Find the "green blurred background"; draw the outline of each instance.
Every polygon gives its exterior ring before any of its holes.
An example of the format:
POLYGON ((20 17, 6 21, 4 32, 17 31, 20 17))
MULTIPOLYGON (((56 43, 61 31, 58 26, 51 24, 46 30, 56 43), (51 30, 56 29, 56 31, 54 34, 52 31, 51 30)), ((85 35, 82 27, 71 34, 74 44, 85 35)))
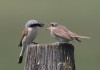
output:
MULTIPOLYGON (((71 42, 74 44, 75 48, 75 54, 76 70, 100 70, 100 41, 99 43, 100 35, 100 0, 61 0, 7 0, 0 0, 0 70, 23 70, 24 68, 25 61, 24 60, 22 64, 18 64, 18 59, 20 51, 21 48, 19 48, 17 47, 19 43, 22 29, 24 28, 24 24, 30 19, 35 19, 46 24, 50 23, 50 22, 54 21, 66 26, 67 27, 72 31, 77 33, 81 35, 84 35, 92 37, 91 39, 85 40, 87 39, 82 39, 83 43, 79 43, 75 41, 71 42)), ((43 31, 39 30, 40 32, 38 36, 35 41, 41 43, 51 43, 56 41, 49 35, 49 31, 41 29, 43 31)))

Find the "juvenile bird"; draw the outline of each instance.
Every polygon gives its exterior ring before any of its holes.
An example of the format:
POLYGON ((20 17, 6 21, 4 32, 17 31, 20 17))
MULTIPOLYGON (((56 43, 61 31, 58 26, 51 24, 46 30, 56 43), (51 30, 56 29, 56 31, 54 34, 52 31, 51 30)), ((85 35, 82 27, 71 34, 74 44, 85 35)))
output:
POLYGON ((35 39, 37 35, 38 29, 37 27, 43 27, 44 25, 44 24, 37 22, 39 21, 34 20, 30 20, 26 22, 28 23, 25 24, 25 27, 23 31, 22 32, 22 37, 20 41, 19 47, 22 47, 19 58, 18 62, 19 64, 22 63, 23 57, 25 50, 30 43, 35 39))
POLYGON ((51 31, 51 35, 57 40, 60 42, 67 43, 70 41, 74 40, 74 39, 80 42, 82 42, 78 39, 81 38, 89 38, 91 37, 82 36, 72 32, 66 28, 66 27, 55 22, 51 22, 53 23, 50 23, 50 27, 46 29, 49 29, 51 31))

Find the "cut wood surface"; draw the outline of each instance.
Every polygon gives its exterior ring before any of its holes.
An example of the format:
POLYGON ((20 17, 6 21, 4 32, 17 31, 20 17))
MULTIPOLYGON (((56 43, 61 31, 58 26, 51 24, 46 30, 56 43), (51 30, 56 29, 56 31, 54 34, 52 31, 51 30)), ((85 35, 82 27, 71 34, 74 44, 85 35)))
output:
POLYGON ((54 43, 52 44, 35 44, 37 45, 31 44, 29 45, 26 51, 26 62, 24 70, 75 70, 74 54, 74 46, 71 44, 62 43, 58 44, 59 43, 54 43))

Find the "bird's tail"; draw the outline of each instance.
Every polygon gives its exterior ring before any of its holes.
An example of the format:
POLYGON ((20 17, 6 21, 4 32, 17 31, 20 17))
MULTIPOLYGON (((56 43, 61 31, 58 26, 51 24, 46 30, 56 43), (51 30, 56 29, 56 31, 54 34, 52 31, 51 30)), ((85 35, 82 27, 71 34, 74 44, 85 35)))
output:
POLYGON ((77 36, 77 38, 85 38, 90 39, 92 37, 83 36, 79 36, 81 35, 77 36))
POLYGON ((92 37, 83 36, 79 35, 68 30, 68 34, 69 33, 71 37, 80 38, 87 38, 88 39, 92 37))
POLYGON ((21 47, 23 48, 22 49, 19 57, 18 64, 22 63, 24 54, 25 51, 27 46, 25 45, 21 47))
POLYGON ((22 63, 23 57, 24 56, 19 56, 18 64, 22 63))

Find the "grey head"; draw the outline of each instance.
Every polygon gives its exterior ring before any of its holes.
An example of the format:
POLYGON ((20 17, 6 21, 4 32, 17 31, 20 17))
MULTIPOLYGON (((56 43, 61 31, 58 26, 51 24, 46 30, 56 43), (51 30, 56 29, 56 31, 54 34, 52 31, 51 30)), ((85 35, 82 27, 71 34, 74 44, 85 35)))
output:
POLYGON ((28 23, 25 24, 25 27, 43 27, 45 25, 42 23, 37 22, 39 21, 34 20, 30 20, 26 22, 28 23))
POLYGON ((59 24, 55 22, 51 22, 50 25, 52 27, 57 27, 59 24))

